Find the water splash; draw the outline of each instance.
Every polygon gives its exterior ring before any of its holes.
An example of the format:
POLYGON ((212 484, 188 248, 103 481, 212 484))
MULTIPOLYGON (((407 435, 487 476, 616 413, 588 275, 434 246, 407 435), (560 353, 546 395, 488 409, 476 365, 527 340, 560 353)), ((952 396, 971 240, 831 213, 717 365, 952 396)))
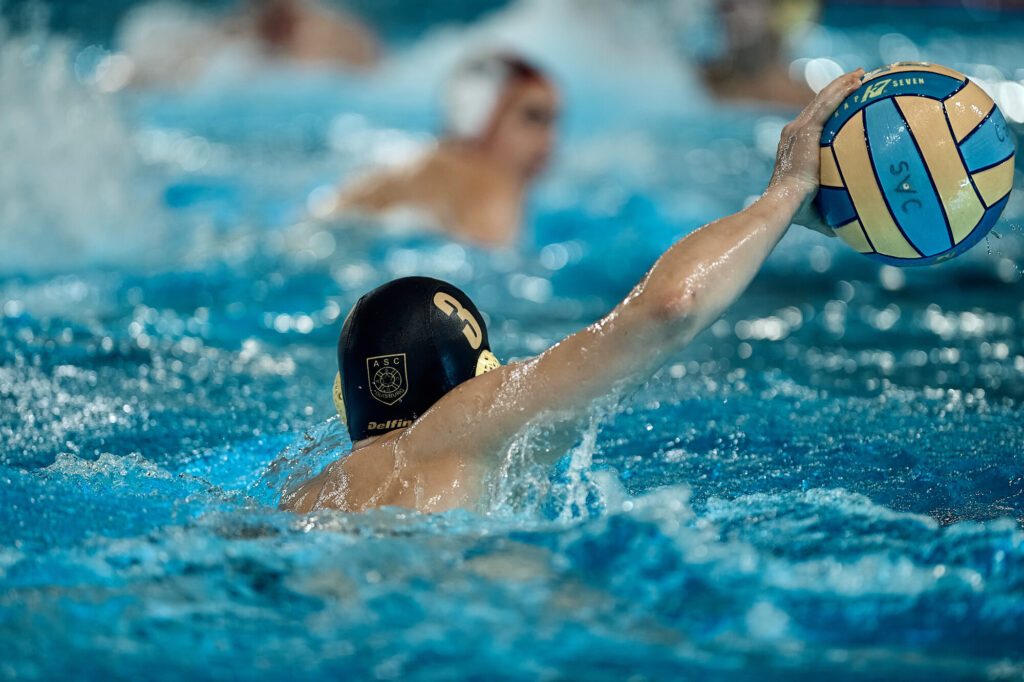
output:
POLYGON ((16 35, 0 19, 0 146, 9 162, 0 165, 0 240, 5 245, 0 256, 0 272, 12 273, 66 270, 83 266, 114 265, 131 268, 156 262, 166 257, 165 228, 158 192, 136 155, 129 130, 124 126, 115 101, 78 83, 70 68, 73 46, 70 40, 35 29, 16 35))
MULTIPOLYGON (((613 109, 617 118, 648 121, 653 117, 703 110, 709 103, 694 68, 681 58, 672 30, 677 27, 662 21, 667 16, 663 5, 646 12, 629 3, 612 1, 594 3, 577 0, 519 0, 465 28, 448 26, 428 32, 423 39, 384 65, 379 86, 386 92, 400 92, 405 96, 425 102, 434 102, 443 79, 462 55, 483 49, 512 49, 543 65, 565 91, 567 103, 601 101, 601 120, 613 109)), ((597 121, 588 107, 568 106, 566 111, 571 127, 590 130, 597 121)))
MULTIPOLYGON (((539 432, 512 445, 504 487, 478 511, 425 516, 395 509, 299 516, 272 510, 281 492, 351 447, 336 420, 328 420, 337 325, 354 298, 380 280, 426 267, 471 288, 492 316, 493 342, 504 357, 532 355, 606 311, 624 260, 642 261, 653 231, 667 221, 611 190, 626 175, 644 197, 660 197, 656 182, 713 213, 759 190, 757 163, 769 163, 748 146, 753 120, 735 122, 717 112, 713 125, 596 142, 557 183, 565 213, 552 217, 552 244, 536 265, 424 240, 326 240, 318 232, 294 259, 270 236, 250 234, 255 246, 237 258, 216 247, 197 269, 151 276, 114 271, 0 284, 0 477, 6 513, 0 526, 0 639, 12 649, 0 664, 0 677, 238 677, 281 679, 299 670, 329 678, 492 677, 497 669, 511 678, 643 676, 653 679, 814 676, 939 679, 1020 678, 1024 571, 1020 403, 1024 396, 1019 297, 992 279, 984 249, 924 274, 882 275, 834 244, 815 280, 805 261, 821 244, 793 237, 743 300, 632 400, 602 418, 553 468, 534 465, 547 436, 539 432), (589 257, 595 275, 616 271, 606 291, 571 268, 589 257), (612 168, 597 194, 587 179, 631 153, 626 169, 612 168), (555 271, 565 276, 546 289, 541 283, 555 271)), ((208 123, 246 133, 220 140, 238 158, 265 160, 255 139, 273 138, 291 111, 237 126, 236 109, 201 110, 208 123)), ((274 180, 308 179, 317 163, 332 180, 336 162, 306 149, 273 165, 274 180)), ((259 170, 238 162, 226 172, 242 186, 259 170)), ((583 101, 595 115, 608 110, 605 100, 583 101)), ((270 87, 262 102, 293 99, 270 87)), ((249 194, 233 198, 249 211, 249 194)))
POLYGON ((334 416, 323 422, 306 432, 280 452, 249 492, 257 500, 264 504, 276 506, 280 501, 287 498, 303 483, 319 473, 326 465, 351 451, 351 442, 346 428, 338 417, 334 416))

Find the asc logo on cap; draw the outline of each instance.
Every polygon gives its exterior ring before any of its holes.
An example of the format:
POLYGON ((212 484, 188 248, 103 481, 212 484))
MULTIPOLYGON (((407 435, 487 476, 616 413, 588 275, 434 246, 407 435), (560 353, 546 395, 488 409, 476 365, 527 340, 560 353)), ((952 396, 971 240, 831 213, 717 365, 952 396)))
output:
POLYGON ((408 381, 406 369, 406 353, 370 357, 366 359, 367 367, 368 385, 372 397, 386 405, 393 405, 406 395, 408 388, 408 381))

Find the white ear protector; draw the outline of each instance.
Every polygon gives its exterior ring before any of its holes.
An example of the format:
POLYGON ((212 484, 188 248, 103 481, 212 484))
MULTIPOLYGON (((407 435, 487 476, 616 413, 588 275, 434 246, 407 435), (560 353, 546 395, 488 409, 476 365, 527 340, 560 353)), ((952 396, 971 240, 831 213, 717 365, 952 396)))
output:
POLYGON ((510 70, 509 66, 500 56, 493 55, 466 61, 456 69, 446 85, 444 96, 445 121, 448 133, 458 138, 474 138, 482 136, 486 131, 508 81, 510 70))

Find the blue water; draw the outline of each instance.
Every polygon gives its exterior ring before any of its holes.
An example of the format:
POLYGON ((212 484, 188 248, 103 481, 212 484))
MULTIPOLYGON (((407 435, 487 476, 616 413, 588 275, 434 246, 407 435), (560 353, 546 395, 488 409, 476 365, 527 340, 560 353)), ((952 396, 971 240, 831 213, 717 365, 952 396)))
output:
MULTIPOLYGON (((358 515, 322 512, 302 517, 274 510, 282 489, 350 447, 329 401, 339 323, 361 292, 395 276, 416 273, 444 277, 464 288, 488 314, 493 348, 504 361, 530 356, 607 311, 674 238, 737 207, 763 187, 786 110, 713 106, 697 96, 687 102, 602 100, 613 73, 566 66, 570 114, 559 160, 533 198, 526 245, 510 253, 485 253, 444 240, 354 224, 335 234, 299 225, 307 195, 366 161, 423 142, 435 118, 429 99, 403 98, 409 64, 401 58, 374 81, 279 75, 176 92, 95 94, 73 69, 83 47, 47 32, 0 36, 0 80, 0 137, 21 169, 0 179, 0 417, 0 678, 204 679, 634 679, 723 678, 1020 679, 1024 674, 1024 338, 1022 181, 993 234, 969 253, 942 266, 903 271, 876 265, 836 241, 794 229, 740 302, 638 392, 595 408, 579 443, 551 470, 531 464, 544 433, 527 433, 508 450, 509 477, 474 509, 428 517, 391 508, 358 515), (42 102, 76 111, 49 130, 42 102)), ((921 44, 922 56, 963 68, 985 62, 1012 78, 1021 50, 1015 39, 975 38, 921 44)), ((884 27, 828 29, 808 37, 807 54, 880 62, 895 40, 884 27)), ((464 37, 425 32, 415 63, 464 37)), ((655 49, 636 55, 647 78, 670 80, 655 49)), ((512 33, 545 35, 526 13, 512 33)))

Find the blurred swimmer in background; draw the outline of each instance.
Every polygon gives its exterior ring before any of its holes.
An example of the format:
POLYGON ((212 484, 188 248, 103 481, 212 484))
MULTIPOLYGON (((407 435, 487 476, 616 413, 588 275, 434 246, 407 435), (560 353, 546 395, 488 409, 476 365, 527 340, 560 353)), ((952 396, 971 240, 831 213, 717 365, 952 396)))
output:
POLYGON ((397 208, 413 208, 423 212, 433 224, 461 240, 489 247, 508 246, 519 238, 525 196, 532 182, 546 166, 554 148, 560 100, 556 85, 536 66, 518 56, 506 53, 495 53, 469 59, 458 66, 444 89, 445 133, 440 142, 421 158, 406 167, 373 173, 340 190, 320 218, 350 213, 381 213, 397 208))
POLYGON ((358 511, 384 506, 402 506, 429 513, 474 505, 506 466, 507 446, 527 425, 551 428, 547 446, 530 448, 532 456, 552 464, 574 443, 592 401, 641 384, 721 315, 742 293, 794 221, 830 233, 808 210, 819 184, 819 142, 823 126, 842 100, 861 84, 862 69, 833 81, 782 131, 774 172, 763 195, 748 207, 693 232, 668 249, 633 290, 610 314, 533 358, 502 367, 491 351, 481 314, 465 294, 448 283, 423 277, 408 277, 390 282, 364 295, 347 315, 338 344, 339 371, 334 382, 334 403, 353 440, 353 450, 283 497, 281 507, 304 513, 324 508, 358 511))
POLYGON ((705 84, 713 95, 724 100, 769 102, 802 107, 813 98, 814 93, 806 83, 793 80, 789 74, 788 61, 785 57, 787 36, 816 19, 819 12, 819 0, 717 0, 715 10, 722 35, 723 49, 721 56, 705 64, 703 72, 705 84))
POLYGON ((310 0, 249 0, 241 11, 232 16, 225 24, 226 34, 245 40, 255 40, 265 56, 305 63, 334 65, 346 68, 363 69, 375 65, 379 55, 378 44, 369 28, 354 17, 310 0))
POLYGON ((223 71, 249 73, 252 69, 275 65, 351 70, 363 70, 372 67, 379 58, 379 43, 370 28, 353 16, 313 0, 245 0, 225 15, 219 17, 190 6, 173 2, 157 2, 136 7, 126 17, 119 28, 116 40, 119 51, 114 57, 117 68, 108 69, 111 77, 126 85, 143 86, 186 86, 208 74, 223 71))

